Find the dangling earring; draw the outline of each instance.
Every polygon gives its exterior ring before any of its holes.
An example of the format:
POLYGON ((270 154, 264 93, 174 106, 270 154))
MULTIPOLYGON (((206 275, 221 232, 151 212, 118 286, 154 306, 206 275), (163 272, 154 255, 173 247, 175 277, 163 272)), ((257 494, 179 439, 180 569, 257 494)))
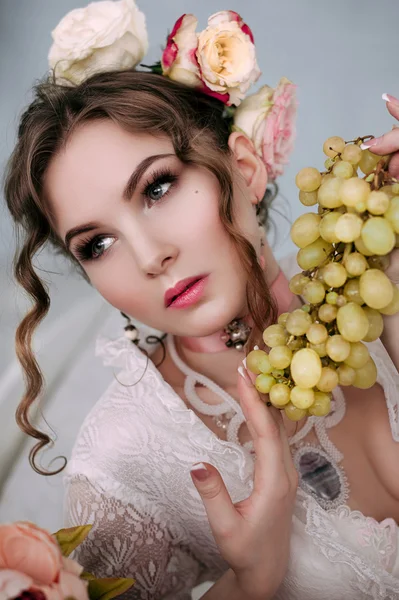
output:
POLYGON ((140 340, 139 335, 138 329, 132 324, 130 317, 121 311, 121 315, 127 320, 127 324, 124 328, 125 333, 125 337, 130 340, 135 344, 138 345, 140 340))

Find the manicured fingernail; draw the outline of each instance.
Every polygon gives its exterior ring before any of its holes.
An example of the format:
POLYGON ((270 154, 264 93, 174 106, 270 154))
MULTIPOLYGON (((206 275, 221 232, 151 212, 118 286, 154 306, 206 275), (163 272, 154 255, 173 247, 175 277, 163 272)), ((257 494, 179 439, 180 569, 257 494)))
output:
POLYGON ((254 350, 259 350, 259 346, 257 345, 255 345, 254 348, 254 350))
POLYGON ((382 99, 387 102, 391 102, 399 105, 399 100, 393 96, 389 94, 385 93, 383 94, 382 95, 382 99))
POLYGON ((367 141, 361 144, 360 147, 363 150, 369 149, 371 147, 377 144, 380 140, 380 138, 374 138, 372 139, 367 141))
POLYGON ((238 370, 238 372, 244 380, 248 387, 253 387, 253 385, 248 373, 246 369, 243 368, 245 367, 239 366, 237 370, 238 370))
POLYGON ((207 469, 204 463, 197 463, 191 467, 190 472, 192 473, 193 477, 199 481, 204 481, 209 477, 210 473, 207 469))
POLYGON ((244 364, 245 370, 247 367, 246 358, 245 357, 242 361, 243 366, 244 364))

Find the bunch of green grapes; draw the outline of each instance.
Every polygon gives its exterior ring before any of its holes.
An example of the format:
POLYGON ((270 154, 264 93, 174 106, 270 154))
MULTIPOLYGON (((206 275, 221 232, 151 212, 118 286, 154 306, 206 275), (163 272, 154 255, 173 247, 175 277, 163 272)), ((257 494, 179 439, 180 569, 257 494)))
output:
POLYGON ((383 315, 392 315, 399 311, 399 291, 384 272, 389 264, 389 255, 395 247, 399 247, 399 182, 390 176, 387 169, 390 156, 380 157, 360 148, 363 138, 347 143, 340 137, 332 137, 326 140, 323 149, 328 158, 325 162, 326 171, 321 173, 315 168, 303 168, 296 177, 300 201, 306 206, 318 206, 318 211, 301 215, 291 227, 291 239, 300 248, 296 259, 302 271, 291 279, 290 288, 293 293, 301 296, 305 303, 302 308, 281 315, 276 323, 263 331, 263 340, 269 352, 257 348, 248 354, 246 362, 248 369, 257 375, 255 386, 261 393, 268 394, 271 404, 282 409, 291 420, 298 421, 307 415, 324 416, 330 412, 331 394, 336 386, 354 386, 365 390, 376 383, 377 371, 366 344, 379 338, 383 330, 383 315))

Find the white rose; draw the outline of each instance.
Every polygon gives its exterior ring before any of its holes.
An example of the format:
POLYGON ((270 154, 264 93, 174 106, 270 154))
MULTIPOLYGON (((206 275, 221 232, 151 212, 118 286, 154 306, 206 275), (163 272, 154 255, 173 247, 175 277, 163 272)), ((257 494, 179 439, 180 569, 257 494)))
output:
POLYGON ((66 83, 78 84, 94 73, 103 71, 134 68, 142 59, 148 48, 148 39, 144 14, 137 7, 134 0, 120 0, 115 2, 111 0, 104 0, 99 2, 92 2, 87 7, 73 10, 66 15, 52 32, 53 44, 49 53, 49 65, 54 70, 57 79, 66 83))
POLYGON ((201 78, 206 86, 211 90, 220 94, 229 94, 228 104, 238 106, 249 87, 260 77, 260 71, 257 64, 252 32, 235 11, 222 11, 212 16, 208 21, 208 27, 199 34, 198 41, 197 57, 201 73, 201 78))
POLYGON ((251 139, 258 154, 262 156, 262 147, 266 123, 266 117, 273 105, 273 99, 274 89, 265 84, 257 93, 247 96, 236 110, 234 116, 234 129, 242 131, 251 139))

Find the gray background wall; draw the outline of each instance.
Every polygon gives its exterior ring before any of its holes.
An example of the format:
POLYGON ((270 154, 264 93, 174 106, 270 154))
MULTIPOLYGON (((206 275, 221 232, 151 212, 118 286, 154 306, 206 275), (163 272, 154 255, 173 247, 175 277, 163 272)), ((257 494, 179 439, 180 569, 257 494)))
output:
MULTIPOLYGON (((362 134, 381 134, 391 128, 392 121, 380 96, 384 91, 399 97, 399 0, 262 0, 166 0, 141 0, 140 7, 146 13, 151 47, 147 61, 157 60, 168 29, 183 12, 194 12, 199 18, 201 27, 205 26, 207 16, 218 10, 229 8, 239 11, 254 31, 259 62, 263 75, 258 84, 268 83, 274 86, 283 74, 298 84, 299 109, 297 143, 291 162, 280 182, 281 195, 286 201, 279 200, 280 209, 292 220, 302 212, 294 182, 296 172, 303 166, 312 165, 322 167, 321 143, 330 135, 341 135, 347 139, 362 134)), ((57 445, 44 462, 61 453, 69 454, 79 424, 111 376, 93 359, 93 345, 96 332, 109 317, 115 328, 121 325, 88 286, 71 274, 65 264, 56 262, 44 253, 38 261, 39 267, 58 273, 44 275, 51 285, 53 308, 39 335, 40 358, 49 381, 44 411, 58 438, 57 445)), ((11 282, 13 239, 11 223, 1 202, 0 209, 0 477, 3 493, 0 511, 0 519, 29 518, 54 530, 61 521, 61 477, 50 480, 36 475, 27 466, 27 448, 13 421, 13 414, 21 389, 21 377, 13 358, 13 335, 15 326, 26 306, 11 282)), ((66 12, 81 5, 80 0, 0 0, 0 171, 13 146, 18 115, 30 98, 30 86, 46 72, 51 30, 66 12)), ((281 218, 276 217, 278 232, 276 250, 280 257, 293 249, 287 238, 288 227, 281 218)))

